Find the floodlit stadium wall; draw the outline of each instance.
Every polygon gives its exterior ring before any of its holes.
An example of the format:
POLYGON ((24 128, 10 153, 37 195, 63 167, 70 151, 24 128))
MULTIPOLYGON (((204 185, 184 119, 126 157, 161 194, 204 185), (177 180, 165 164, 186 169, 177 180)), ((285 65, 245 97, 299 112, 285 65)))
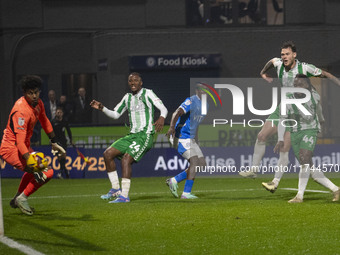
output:
MULTIPOLYGON (((201 169, 197 169, 198 175, 209 176, 236 175, 241 170, 246 170, 251 164, 252 159, 253 147, 221 147, 219 148, 202 148, 208 167, 201 169)), ((133 177, 172 176, 184 170, 188 167, 188 162, 179 155, 175 149, 171 148, 154 148, 144 156, 140 162, 133 165, 133 177)), ((76 150, 68 147, 66 165, 70 173, 70 178, 107 178, 103 156, 103 149, 79 149, 91 162, 88 166, 77 154, 76 150)), ((340 144, 332 145, 317 145, 313 159, 315 166, 325 172, 340 172, 340 144)), ((271 174, 275 171, 278 159, 278 155, 274 154, 272 146, 268 146, 265 154, 260 172, 264 174, 271 174)), ((17 178, 21 177, 23 172, 15 169, 0 159, 1 173, 1 178, 17 178)), ((51 157, 50 146, 35 147, 34 150, 44 152, 53 168, 56 172, 61 168, 56 157, 51 157)), ((299 173, 299 165, 296 161, 291 151, 289 156, 290 164, 284 171, 291 173, 299 173)), ((118 172, 121 177, 121 171, 120 164, 118 164, 118 172)))

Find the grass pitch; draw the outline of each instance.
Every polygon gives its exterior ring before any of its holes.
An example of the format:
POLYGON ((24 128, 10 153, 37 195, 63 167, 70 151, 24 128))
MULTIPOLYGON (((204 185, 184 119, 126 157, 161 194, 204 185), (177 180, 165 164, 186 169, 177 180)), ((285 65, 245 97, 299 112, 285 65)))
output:
MULTIPOLYGON (((5 235, 19 243, 29 246, 42 253, 49 254, 224 254, 339 254, 340 203, 331 202, 332 197, 331 193, 306 192, 303 204, 287 204, 288 200, 295 196, 296 191, 283 188, 297 188, 297 176, 288 174, 283 179, 278 190, 273 195, 261 187, 261 182, 270 180, 272 176, 263 176, 256 180, 233 177, 196 178, 193 193, 200 197, 196 200, 184 201, 173 197, 165 184, 165 178, 132 178, 130 196, 131 202, 126 204, 109 204, 98 197, 107 192, 110 187, 108 179, 89 179, 53 180, 34 194, 29 201, 36 211, 33 216, 25 216, 17 209, 10 208, 9 201, 15 193, 20 179, 2 179, 2 189, 5 235)), ((21 254, 21 253, 0 243, 0 254, 21 254)), ((313 190, 327 191, 319 185, 310 180, 307 188, 313 190)), ((332 179, 339 186, 340 179, 332 179)), ((180 183, 181 192, 185 183, 180 183)))

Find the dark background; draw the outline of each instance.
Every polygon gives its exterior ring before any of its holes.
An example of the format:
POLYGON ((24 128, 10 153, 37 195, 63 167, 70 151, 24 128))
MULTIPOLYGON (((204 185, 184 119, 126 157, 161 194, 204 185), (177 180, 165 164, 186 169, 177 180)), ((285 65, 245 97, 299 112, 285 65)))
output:
MULTIPOLYGON (((0 98, 1 102, 0 131, 5 128, 9 112, 15 100, 21 95, 16 83, 21 76, 27 74, 38 74, 44 78, 44 93, 50 89, 54 89, 58 97, 63 93, 72 96, 81 85, 86 87, 90 96, 101 101, 110 108, 114 107, 128 90, 127 85, 127 77, 130 71, 129 57, 141 55, 215 54, 221 54, 222 60, 219 68, 212 69, 144 70, 140 71, 144 77, 144 86, 152 89, 164 101, 170 112, 167 124, 174 109, 189 95, 189 77, 212 77, 216 75, 223 77, 259 77, 259 72, 267 61, 274 57, 279 57, 282 41, 293 40, 298 47, 298 59, 310 63, 327 70, 340 77, 340 52, 339 48, 340 34, 340 1, 330 0, 285 0, 283 13, 284 21, 282 25, 274 26, 263 24, 234 24, 223 26, 190 26, 188 19, 188 1, 180 0, 135 0, 123 1, 101 0, 0 0, 0 98)), ((322 90, 324 114, 327 120, 327 137, 340 137, 340 122, 339 113, 340 103, 338 99, 340 88, 333 84, 326 84, 322 90)), ((124 123, 125 119, 115 121, 93 111, 93 125, 124 123)))

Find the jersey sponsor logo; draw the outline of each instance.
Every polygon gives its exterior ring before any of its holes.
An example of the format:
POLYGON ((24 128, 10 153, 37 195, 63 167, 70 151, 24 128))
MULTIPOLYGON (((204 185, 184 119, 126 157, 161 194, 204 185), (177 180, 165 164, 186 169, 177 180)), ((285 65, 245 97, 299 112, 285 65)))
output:
POLYGON ((18 124, 19 126, 23 126, 25 123, 25 119, 23 117, 19 117, 18 120, 18 124))

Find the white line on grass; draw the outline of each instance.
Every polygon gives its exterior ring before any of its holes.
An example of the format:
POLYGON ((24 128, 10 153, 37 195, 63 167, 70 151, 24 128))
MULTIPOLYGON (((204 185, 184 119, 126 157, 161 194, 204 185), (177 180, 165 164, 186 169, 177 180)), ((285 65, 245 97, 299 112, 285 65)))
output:
MULTIPOLYGON (((101 195, 103 194, 89 194, 85 195, 70 195, 62 196, 58 195, 54 196, 33 196, 29 198, 31 199, 51 199, 70 198, 91 197, 96 197, 101 195)), ((256 191, 265 190, 263 189, 222 189, 218 190, 195 190, 195 193, 206 193, 225 192, 230 192, 251 191, 256 191)), ((168 194, 168 190, 163 192, 135 192, 129 194, 131 195, 155 195, 168 194)), ((315 190, 306 190, 306 192, 323 193, 330 193, 329 191, 315 190)), ((299 189, 293 188, 279 188, 283 190, 289 190, 296 191, 299 189)), ((3 198, 3 200, 10 200, 13 198, 3 198)))
MULTIPOLYGON (((101 195, 103 194, 89 194, 87 195, 79 195, 55 196, 35 196, 28 198, 31 199, 42 199, 61 198, 70 198, 89 197, 96 197, 101 195)), ((250 191, 263 190, 261 189, 227 189, 223 190, 196 190, 195 193, 202 193, 213 192, 211 193, 220 192, 231 192, 246 191, 250 191)), ((128 193, 131 195, 151 195, 164 194, 168 194, 169 192, 170 191, 165 191, 163 192, 140 192, 128 193)), ((13 198, 3 198, 3 200, 10 200, 13 198)))
MULTIPOLYGON (((318 193, 330 193, 330 191, 315 190, 310 190, 306 189, 305 191, 307 192, 318 193)), ((282 188, 280 189, 287 190, 298 191, 298 189, 294 188, 282 188)))
POLYGON ((19 243, 5 236, 1 237, 0 238, 0 242, 1 242, 6 245, 10 247, 18 250, 24 253, 24 254, 33 255, 44 255, 44 253, 39 252, 35 250, 30 247, 19 243))

